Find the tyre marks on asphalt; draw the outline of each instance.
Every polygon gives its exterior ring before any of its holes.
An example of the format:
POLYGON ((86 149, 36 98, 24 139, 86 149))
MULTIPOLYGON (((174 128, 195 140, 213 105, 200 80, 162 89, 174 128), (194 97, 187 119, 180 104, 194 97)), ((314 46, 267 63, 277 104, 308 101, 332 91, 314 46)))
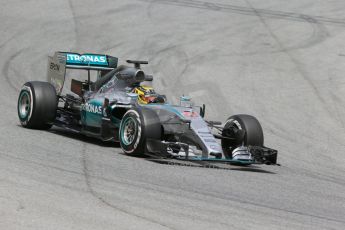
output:
POLYGON ((273 10, 261 9, 253 9, 252 7, 248 7, 229 4, 220 3, 216 3, 208 1, 188 0, 139 0, 142 1, 148 2, 151 4, 157 3, 158 4, 163 4, 202 9, 214 11, 227 12, 245 15, 256 16, 258 13, 264 17, 282 19, 295 21, 304 22, 306 18, 313 18, 320 22, 332 25, 341 26, 341 27, 345 26, 345 19, 332 18, 328 17, 320 16, 312 16, 298 13, 273 10))
MULTIPOLYGON (((269 19, 288 20, 296 20, 300 22, 306 26, 311 27, 312 31, 310 34, 310 36, 303 40, 299 39, 297 44, 293 44, 287 45, 283 48, 279 47, 271 49, 267 49, 258 51, 246 51, 238 53, 235 52, 225 56, 244 56, 261 55, 267 53, 277 53, 284 52, 287 50, 295 50, 308 48, 316 45, 326 40, 329 35, 327 29, 324 25, 325 22, 324 17, 313 16, 305 14, 299 14, 287 12, 259 9, 248 7, 237 6, 235 5, 221 4, 203 1, 186 0, 182 0, 168 1, 163 0, 161 1, 149 1, 148 4, 148 17, 152 18, 152 9, 154 6, 154 4, 162 4, 185 7, 198 8, 219 12, 223 12, 238 13, 242 14, 246 12, 244 15, 257 16, 259 13, 261 18, 269 19)), ((334 19, 338 23, 345 27, 345 20, 341 19, 338 20, 334 19)), ((139 0, 142 1, 147 2, 146 0, 139 0)), ((305 31, 309 31, 307 27, 305 31)), ((332 21, 331 19, 325 21, 332 21)), ((292 34, 295 31, 291 31, 292 34)))
POLYGON ((72 0, 68 0, 68 4, 71 11, 72 19, 73 17, 74 31, 75 37, 74 42, 74 46, 73 44, 72 48, 73 46, 76 51, 78 48, 79 38, 78 40, 79 34, 79 26, 76 13, 73 5, 72 0))
POLYGON ((136 218, 146 221, 152 224, 160 226, 163 229, 169 229, 173 230, 173 228, 168 226, 165 224, 153 219, 148 218, 142 215, 139 215, 132 212, 123 207, 121 207, 117 205, 112 202, 108 201, 100 194, 96 191, 95 190, 92 185, 90 172, 88 168, 87 153, 87 144, 84 143, 82 147, 82 151, 81 152, 82 155, 81 160, 82 158, 83 173, 88 190, 91 195, 102 203, 102 204, 115 210, 136 218))
MULTIPOLYGON (((310 77, 308 73, 306 72, 302 63, 296 58, 295 58, 290 49, 284 46, 280 39, 272 30, 268 24, 265 20, 260 11, 258 11, 248 0, 244 0, 248 5, 256 14, 260 21, 264 26, 271 36, 276 42, 277 44, 280 48, 289 58, 292 63, 293 63, 300 75, 306 81, 313 91, 316 97, 322 105, 326 112, 337 121, 341 123, 342 127, 345 128, 345 125, 343 121, 337 117, 334 117, 333 111, 329 108, 328 104, 324 99, 319 91, 317 86, 310 77)), ((305 17, 305 19, 309 22, 314 24, 314 23, 319 25, 318 28, 321 28, 322 33, 325 33, 326 30, 325 27, 320 24, 315 18, 309 17, 305 17)), ((318 40, 322 42, 322 39, 318 40)))
MULTIPOLYGON (((14 70, 14 67, 13 69, 12 64, 18 56, 19 57, 25 50, 25 48, 23 48, 14 53, 5 61, 2 73, 5 78, 5 80, 8 85, 12 90, 12 91, 16 92, 19 90, 19 86, 18 86, 14 83, 13 83, 11 79, 17 79, 21 77, 20 72, 18 71, 16 71, 16 76, 12 75, 10 75, 10 70, 14 70)), ((19 80, 15 81, 18 82, 18 81, 19 80)))
POLYGON ((1 44, 0 45, 0 49, 2 49, 4 47, 10 42, 18 35, 16 34, 13 35, 1 44))
MULTIPOLYGON (((83 174, 77 171, 66 169, 61 167, 48 164, 45 164, 35 160, 29 160, 22 157, 15 156, 15 153, 6 153, 0 152, 0 155, 3 160, 6 160, 8 165, 14 161, 18 163, 23 163, 26 165, 22 168, 32 168, 46 170, 50 172, 54 172, 58 174, 61 173, 63 174, 65 178, 70 177, 74 177, 83 178, 83 174)), ((72 191, 80 193, 89 193, 86 190, 77 186, 69 185, 65 183, 61 183, 53 180, 42 177, 33 177, 32 174, 35 171, 30 171, 20 176, 25 177, 30 180, 34 180, 38 182, 41 182, 55 186, 65 189, 69 191, 72 191)), ((14 170, 9 168, 7 171, 13 174, 17 174, 19 170, 14 170)), ((5 182, 9 183, 18 184, 12 181, 10 177, 5 182)))
MULTIPOLYGON (((211 199, 218 203, 225 205, 229 204, 237 205, 243 209, 248 209, 248 211, 252 211, 252 208, 257 207, 254 209, 260 208, 262 212, 273 213, 281 212, 282 213, 289 213, 298 216, 308 217, 314 219, 314 221, 325 221, 332 222, 340 224, 345 224, 345 221, 335 218, 324 216, 319 215, 311 213, 307 213, 303 211, 293 210, 288 208, 284 208, 273 206, 268 203, 261 203, 238 197, 234 194, 229 194, 225 195, 221 193, 207 191, 197 190, 191 188, 184 191, 184 199, 192 199, 198 202, 211 199)), ((89 189, 89 192, 97 199, 105 205, 116 210, 124 213, 152 223, 157 224, 161 226, 169 229, 173 229, 173 228, 155 220, 150 219, 141 215, 136 214, 130 211, 125 208, 115 204, 109 201, 97 192, 93 187, 92 182, 92 178, 95 178, 91 174, 88 164, 90 163, 87 158, 87 154, 86 144, 84 144, 82 152, 83 152, 82 159, 83 168, 86 183, 89 189)), ((167 193, 174 195, 174 188, 164 187, 164 191, 163 191, 159 189, 160 185, 156 184, 151 184, 147 189, 167 193), (169 189, 169 191, 165 191, 165 190, 169 189)), ((111 180, 113 187, 117 182, 111 180)), ((230 226, 225 222, 219 224, 224 224, 224 226, 230 226)), ((137 185, 129 184, 127 185, 132 186, 139 186, 137 185)), ((188 217, 188 214, 182 214, 186 217, 188 217)), ((204 169, 207 170, 218 170, 216 169, 204 169)), ((316 176, 312 178, 320 179, 316 176)), ((144 184, 142 188, 146 189, 144 184)), ((191 215, 190 218, 196 217, 191 215)), ((183 188, 179 188, 180 191, 183 188)))

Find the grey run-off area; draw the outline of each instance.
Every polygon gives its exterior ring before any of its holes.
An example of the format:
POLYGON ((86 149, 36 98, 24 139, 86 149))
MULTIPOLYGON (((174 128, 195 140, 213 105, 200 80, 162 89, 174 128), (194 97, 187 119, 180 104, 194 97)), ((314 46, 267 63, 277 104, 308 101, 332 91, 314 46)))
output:
POLYGON ((1 2, 0 13, 0 78, 0 128, 0 229, 12 230, 82 229, 99 230, 112 229, 345 229, 345 76, 345 18, 345 2, 341 0, 326 1, 304 0, 230 0, 226 1, 172 0, 95 1, 88 0, 60 1, 42 0, 28 1, 13 0, 1 2), (210 119, 223 121, 232 114, 245 113, 255 115, 263 125, 266 145, 279 150, 280 167, 262 166, 262 170, 226 170, 162 165, 121 154, 120 148, 55 129, 48 131, 27 130, 20 127, 16 110, 17 97, 22 84, 30 80, 46 80, 47 55, 57 50, 105 53, 119 57, 122 64, 127 59, 144 59, 151 63, 144 69, 155 76, 154 87, 175 103, 182 93, 192 95, 195 102, 207 104, 207 115, 210 119))

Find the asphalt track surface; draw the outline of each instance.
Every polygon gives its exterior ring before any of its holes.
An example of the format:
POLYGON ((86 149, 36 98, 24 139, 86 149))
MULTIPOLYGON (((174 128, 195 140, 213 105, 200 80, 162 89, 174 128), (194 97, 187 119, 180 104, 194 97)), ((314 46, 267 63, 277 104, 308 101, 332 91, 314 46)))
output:
POLYGON ((102 0, 55 1, 39 0, 32 1, 2 0, 0 11, 0 75, 1 79, 0 90, 0 229, 31 229, 35 230, 60 229, 249 229, 345 229, 345 96, 345 47, 345 2, 341 0, 325 1, 303 0, 235 0, 231 1, 173 0, 150 1, 142 0, 124 1, 102 0), (283 166, 262 166, 260 170, 225 170, 163 165, 123 155, 118 147, 54 129, 47 131, 28 130, 20 127, 16 111, 17 96, 22 84, 30 80, 46 80, 47 55, 57 50, 106 53, 119 57, 122 63, 128 58, 149 60, 150 64, 144 70, 155 74, 154 86, 175 102, 180 94, 190 94, 196 103, 207 103, 207 118, 224 121, 229 115, 241 113, 252 114, 260 120, 264 129, 266 145, 279 150, 279 161, 283 166))

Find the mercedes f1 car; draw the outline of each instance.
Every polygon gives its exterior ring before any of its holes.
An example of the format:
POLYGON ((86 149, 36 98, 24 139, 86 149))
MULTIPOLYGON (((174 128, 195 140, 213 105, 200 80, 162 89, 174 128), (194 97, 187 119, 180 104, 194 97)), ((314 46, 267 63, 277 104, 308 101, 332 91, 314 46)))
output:
POLYGON ((152 87, 148 86, 148 82, 153 80, 153 76, 144 73, 141 67, 147 61, 140 61, 126 60, 132 66, 118 65, 118 58, 101 54, 82 54, 66 52, 56 52, 48 61, 48 82, 31 81, 24 84, 19 94, 18 103, 18 114, 20 122, 23 127, 34 129, 49 129, 54 125, 69 130, 106 141, 119 142, 124 153, 131 155, 146 155, 159 158, 199 162, 216 162, 245 165, 256 164, 277 164, 277 151, 264 146, 264 139, 262 127, 255 117, 243 114, 230 116, 222 127, 221 122, 207 120, 204 118, 206 109, 205 105, 194 106, 189 96, 181 96, 179 105, 173 105, 167 102, 166 96, 157 94, 152 87), (85 72, 85 78, 81 81, 67 75, 65 70, 76 69, 85 72), (70 83, 70 89, 65 91, 67 79, 70 83), (95 80, 91 79, 91 73, 96 74, 95 80))

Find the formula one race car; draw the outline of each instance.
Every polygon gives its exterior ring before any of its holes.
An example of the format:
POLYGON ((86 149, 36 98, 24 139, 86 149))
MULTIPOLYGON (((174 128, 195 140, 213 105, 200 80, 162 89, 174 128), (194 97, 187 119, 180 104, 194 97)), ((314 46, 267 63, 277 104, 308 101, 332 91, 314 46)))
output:
POLYGON ((172 105, 167 102, 166 96, 156 93, 153 88, 147 85, 149 81, 153 81, 153 76, 145 74, 140 66, 149 62, 126 60, 135 66, 118 65, 118 59, 109 55, 97 54, 83 54, 64 52, 56 52, 53 57, 49 57, 48 68, 48 82, 33 81, 25 83, 20 92, 18 100, 18 116, 23 127, 35 129, 49 129, 53 125, 102 140, 119 142, 124 153, 131 155, 146 155, 158 158, 200 162, 216 162, 245 165, 256 163, 277 164, 277 151, 264 146, 264 138, 261 125, 255 117, 243 114, 230 116, 223 127, 220 122, 205 120, 205 105, 195 107, 188 96, 180 97, 180 105, 172 105), (65 71, 71 69, 85 71, 85 79, 81 81, 67 75, 65 71), (71 82, 69 90, 65 90, 67 79, 71 82), (96 74, 95 80, 90 79, 91 73, 96 74))

